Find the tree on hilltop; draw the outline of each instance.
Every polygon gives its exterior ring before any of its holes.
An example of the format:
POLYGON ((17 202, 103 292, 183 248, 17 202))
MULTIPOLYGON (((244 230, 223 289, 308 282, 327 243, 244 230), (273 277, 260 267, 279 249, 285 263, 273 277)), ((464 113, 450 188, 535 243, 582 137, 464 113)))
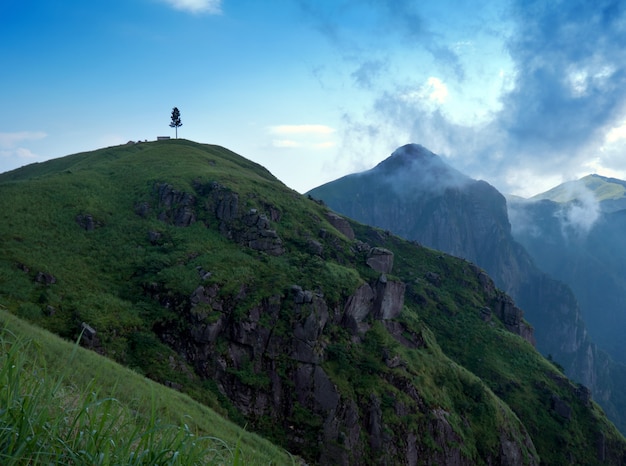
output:
POLYGON ((180 112, 177 107, 174 107, 171 114, 171 122, 169 126, 176 129, 176 140, 177 138, 177 129, 182 126, 182 123, 180 117, 180 112))

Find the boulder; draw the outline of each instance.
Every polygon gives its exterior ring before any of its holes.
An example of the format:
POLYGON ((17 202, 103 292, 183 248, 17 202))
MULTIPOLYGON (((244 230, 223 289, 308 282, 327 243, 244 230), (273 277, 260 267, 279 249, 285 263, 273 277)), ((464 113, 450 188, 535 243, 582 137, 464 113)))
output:
POLYGON ((366 261, 367 265, 376 271, 382 273, 391 273, 393 266, 394 256, 393 252, 387 249, 379 247, 374 247, 369 250, 367 259, 366 261))
POLYGON ((357 289, 354 294, 349 297, 345 305, 343 323, 346 327, 354 333, 356 333, 367 328, 362 323, 373 309, 375 296, 374 292, 369 284, 364 284, 357 289))
POLYGON ((327 212, 326 217, 330 224, 349 239, 354 241, 355 237, 354 232, 349 223, 346 219, 335 213, 331 212, 327 212))
POLYGON ((57 281, 56 277, 49 273, 43 272, 42 273, 41 271, 37 273, 35 277, 35 281, 42 284, 49 285, 55 284, 57 281))
POLYGON ((98 227, 103 226, 101 222, 95 220, 91 214, 80 214, 76 216, 75 220, 78 225, 86 231, 93 231, 98 227))
POLYGON ((571 418, 571 414, 572 410, 568 403, 567 403, 561 399, 556 395, 552 395, 551 400, 551 406, 555 413, 564 419, 568 420, 571 418))
POLYGON ((389 281, 383 273, 376 284, 376 298, 374 306, 374 318, 378 320, 386 320, 396 318, 400 313, 404 305, 404 297, 406 286, 404 283, 397 281, 389 281))
POLYGON ((172 185, 166 183, 162 183, 155 186, 157 193, 159 210, 158 219, 166 223, 172 224, 176 226, 185 227, 190 225, 196 221, 195 207, 196 199, 192 194, 174 189, 172 185))

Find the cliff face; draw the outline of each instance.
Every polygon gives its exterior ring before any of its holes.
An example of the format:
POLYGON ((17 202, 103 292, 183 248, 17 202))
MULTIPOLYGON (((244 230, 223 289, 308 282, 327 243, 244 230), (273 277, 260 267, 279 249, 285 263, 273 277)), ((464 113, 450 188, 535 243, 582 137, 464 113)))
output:
MULTIPOLYGON (((322 289, 308 290, 296 283, 279 293, 246 306, 249 291, 243 286, 234 297, 225 297, 220 285, 210 283, 212 272, 202 269, 197 270, 202 282, 189 296, 175 296, 157 284, 147 287, 145 294, 182 317, 175 326, 169 321, 157 323, 155 330, 160 339, 182 356, 202 378, 215 381, 219 391, 257 429, 275 434, 290 450, 322 464, 418 464, 426 457, 429 464, 470 465, 477 461, 505 465, 538 464, 538 456, 531 438, 522 425, 513 420, 509 408, 476 385, 481 401, 502 412, 508 422, 494 424, 496 448, 488 449, 481 439, 464 440, 465 430, 475 421, 465 415, 465 428, 449 420, 453 413, 423 394, 403 351, 430 351, 422 329, 398 321, 405 308, 406 282, 387 276, 394 271, 394 253, 390 250, 357 240, 349 221, 329 211, 325 216, 329 223, 350 241, 356 257, 373 273, 370 282, 360 284, 353 293, 335 302, 327 302, 322 289), (345 365, 352 364, 376 381, 356 381, 362 374, 352 374, 348 382, 364 384, 350 393, 343 390, 345 365), (480 447, 478 456, 467 452, 480 447), (383 343, 390 338, 394 345, 383 343)), ((285 254, 282 241, 269 218, 279 221, 281 216, 271 205, 265 205, 266 213, 255 209, 241 212, 238 194, 216 183, 205 185, 195 184, 196 195, 180 192, 165 184, 158 184, 157 216, 160 220, 178 227, 187 227, 192 223, 179 218, 207 218, 203 211, 214 214, 220 234, 236 243, 276 256, 285 254), (259 238, 272 238, 270 242, 259 247, 259 238)), ((503 327, 534 344, 533 329, 522 320, 522 312, 509 297, 497 291, 492 281, 481 269, 469 268, 488 305, 481 311, 502 322, 503 327)), ((467 374, 452 369, 445 377, 466 383, 467 374)), ((433 271, 424 278, 435 286, 441 286, 442 277, 433 271)), ((319 239, 328 238, 332 233, 321 229, 319 239)), ((317 242, 316 252, 323 250, 321 242, 317 242)))
POLYGON ((345 177, 312 190, 308 195, 323 201, 334 210, 365 223, 389 230, 401 236, 474 262, 486 270, 498 286, 512 296, 525 313, 526 318, 535 328, 537 347, 543 354, 549 355, 564 366, 569 376, 589 387, 618 423, 622 417, 613 409, 612 400, 616 384, 611 383, 607 356, 591 342, 574 295, 567 286, 540 271, 524 248, 512 238, 506 200, 495 188, 482 181, 471 180, 445 164, 441 159, 421 146, 409 145, 400 148, 390 157, 369 171, 345 177))
MULTIPOLYGON (((469 465, 476 461, 463 452, 468 446, 449 419, 451 412, 430 403, 406 371, 407 363, 400 355, 389 350, 371 354, 370 368, 357 361, 362 370, 377 371, 381 378, 369 395, 359 394, 355 397, 340 390, 329 364, 349 357, 338 344, 327 341, 327 334, 343 330, 352 335, 352 346, 369 343, 365 334, 374 327, 395 337, 398 344, 413 350, 425 349, 426 343, 420 333, 406 337, 407 328, 392 321, 402 307, 404 299, 404 284, 380 279, 372 286, 364 284, 341 306, 333 308, 318 294, 294 285, 286 295, 273 297, 255 306, 237 320, 231 318, 234 308, 219 300, 209 299, 205 302, 220 316, 207 324, 208 312, 197 312, 192 300, 186 314, 186 329, 182 334, 163 327, 158 332, 162 339, 184 356, 202 377, 216 382, 219 389, 256 429, 280 431, 289 449, 322 464, 373 464, 388 463, 413 465, 427 457, 430 464, 469 465), (293 332, 285 332, 279 321, 286 308, 290 314, 293 332), (385 312, 386 302, 392 302, 392 313, 385 312)), ((513 465, 538 464, 532 440, 520 425, 498 427, 499 448, 491 453, 484 452, 481 460, 489 464, 513 465)))
MULTIPOLYGON (((556 194, 563 192, 569 196, 580 196, 584 200, 564 198, 561 203, 545 199, 537 201, 513 200, 508 203, 515 238, 529 251, 537 265, 554 277, 568 284, 575 294, 590 335, 610 356, 614 363, 605 355, 591 347, 587 350, 595 355, 595 366, 604 370, 586 371, 594 378, 595 396, 615 420, 615 413, 625 412, 626 396, 617 398, 613 392, 622 384, 611 380, 623 380, 626 373, 626 343, 623 337, 623 329, 626 324, 626 271, 620 251, 626 250, 626 212, 623 208, 624 198, 601 199, 602 194, 611 186, 606 179, 598 176, 591 176, 553 189, 556 194), (599 183, 595 192, 583 185, 583 181, 599 183), (577 189, 571 187, 571 183, 576 183, 577 189)), ((626 420, 621 419, 618 426, 626 432, 626 420)))

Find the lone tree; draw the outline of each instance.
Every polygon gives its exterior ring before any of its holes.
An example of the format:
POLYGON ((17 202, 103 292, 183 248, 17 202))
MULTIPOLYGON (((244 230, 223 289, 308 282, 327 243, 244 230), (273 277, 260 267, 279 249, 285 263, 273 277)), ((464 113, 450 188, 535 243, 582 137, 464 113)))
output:
POLYGON ((176 140, 177 138, 177 129, 182 126, 182 123, 180 117, 180 112, 177 107, 174 107, 171 114, 171 122, 169 126, 176 129, 176 140))

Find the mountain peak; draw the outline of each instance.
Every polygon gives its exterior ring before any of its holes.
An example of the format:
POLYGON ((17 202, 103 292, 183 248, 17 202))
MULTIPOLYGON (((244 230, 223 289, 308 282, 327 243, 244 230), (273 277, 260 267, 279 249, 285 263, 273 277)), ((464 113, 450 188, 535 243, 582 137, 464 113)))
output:
POLYGON ((445 165, 439 156, 430 151, 423 146, 415 143, 411 143, 397 148, 389 157, 378 164, 374 169, 391 170, 395 170, 399 168, 405 168, 408 166, 412 167, 418 163, 432 163, 437 160, 441 165, 445 165))
POLYGON ((537 200, 547 199, 559 203, 567 203, 583 197, 593 196, 597 202, 604 203, 603 210, 611 210, 622 209, 626 204, 626 182, 615 178, 606 177, 596 174, 591 174, 577 180, 568 181, 557 186, 543 193, 536 195, 530 199, 537 200))
POLYGON ((370 172, 389 177, 398 178, 397 181, 416 188, 425 187, 433 185, 443 188, 462 185, 470 181, 470 178, 447 164, 442 157, 435 154, 420 144, 411 143, 398 148, 386 159, 373 168, 370 172))

